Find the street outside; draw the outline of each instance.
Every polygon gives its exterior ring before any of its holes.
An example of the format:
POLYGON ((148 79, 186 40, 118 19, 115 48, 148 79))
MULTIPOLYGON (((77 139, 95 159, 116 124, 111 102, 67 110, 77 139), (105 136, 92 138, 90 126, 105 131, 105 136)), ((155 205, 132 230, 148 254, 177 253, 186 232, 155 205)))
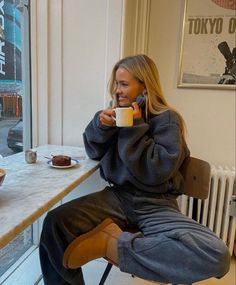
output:
POLYGON ((14 154, 13 150, 9 149, 7 145, 7 136, 9 128, 16 124, 16 122, 20 119, 18 118, 11 118, 4 119, 3 117, 0 121, 0 155, 4 156, 2 157, 8 156, 14 154))

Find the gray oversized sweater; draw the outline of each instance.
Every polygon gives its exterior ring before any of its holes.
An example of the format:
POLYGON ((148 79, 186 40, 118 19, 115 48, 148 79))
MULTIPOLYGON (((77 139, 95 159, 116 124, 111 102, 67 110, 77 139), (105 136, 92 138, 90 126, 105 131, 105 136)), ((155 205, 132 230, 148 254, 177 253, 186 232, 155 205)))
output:
POLYGON ((181 187, 183 178, 178 170, 185 158, 189 156, 189 151, 182 137, 178 117, 174 111, 166 111, 158 115, 154 116, 146 123, 143 118, 134 120, 134 125, 131 127, 117 128, 119 127, 109 127, 101 125, 99 118, 100 111, 95 114, 91 122, 87 126, 83 135, 86 152, 91 159, 100 160, 100 172, 102 177, 110 183, 121 186, 133 186, 143 191, 159 193, 181 193, 181 187))

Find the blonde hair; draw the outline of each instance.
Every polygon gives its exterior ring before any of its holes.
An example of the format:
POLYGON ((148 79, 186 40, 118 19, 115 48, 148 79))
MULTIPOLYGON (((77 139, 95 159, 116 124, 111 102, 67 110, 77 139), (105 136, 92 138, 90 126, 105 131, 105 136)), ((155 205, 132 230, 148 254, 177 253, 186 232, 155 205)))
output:
POLYGON ((146 92, 146 105, 145 116, 147 120, 149 114, 153 114, 157 115, 168 110, 173 110, 178 116, 180 121, 181 131, 184 139, 186 136, 186 126, 182 116, 180 114, 176 109, 169 105, 164 96, 161 86, 159 73, 155 63, 148 56, 142 54, 126 57, 117 62, 113 68, 109 85, 109 90, 111 95, 113 99, 115 99, 116 87, 116 72, 119 67, 126 69, 129 73, 133 75, 135 79, 145 86, 146 92))

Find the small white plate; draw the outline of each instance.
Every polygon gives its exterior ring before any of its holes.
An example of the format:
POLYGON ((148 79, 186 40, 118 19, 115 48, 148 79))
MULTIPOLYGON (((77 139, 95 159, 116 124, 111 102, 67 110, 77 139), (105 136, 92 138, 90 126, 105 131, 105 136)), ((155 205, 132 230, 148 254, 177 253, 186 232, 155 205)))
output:
POLYGON ((74 167, 75 165, 79 164, 79 160, 71 159, 71 164, 66 166, 57 166, 52 164, 52 160, 50 160, 46 163, 51 167, 61 169, 65 169, 74 167))

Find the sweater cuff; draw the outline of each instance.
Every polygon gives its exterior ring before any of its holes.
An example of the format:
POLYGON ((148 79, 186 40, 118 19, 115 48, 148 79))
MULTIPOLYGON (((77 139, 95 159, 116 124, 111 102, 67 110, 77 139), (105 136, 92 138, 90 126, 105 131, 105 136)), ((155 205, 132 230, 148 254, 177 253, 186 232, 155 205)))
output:
POLYGON ((136 118, 135 120, 134 118, 134 123, 132 124, 136 125, 139 125, 145 123, 144 119, 142 118, 136 118))

